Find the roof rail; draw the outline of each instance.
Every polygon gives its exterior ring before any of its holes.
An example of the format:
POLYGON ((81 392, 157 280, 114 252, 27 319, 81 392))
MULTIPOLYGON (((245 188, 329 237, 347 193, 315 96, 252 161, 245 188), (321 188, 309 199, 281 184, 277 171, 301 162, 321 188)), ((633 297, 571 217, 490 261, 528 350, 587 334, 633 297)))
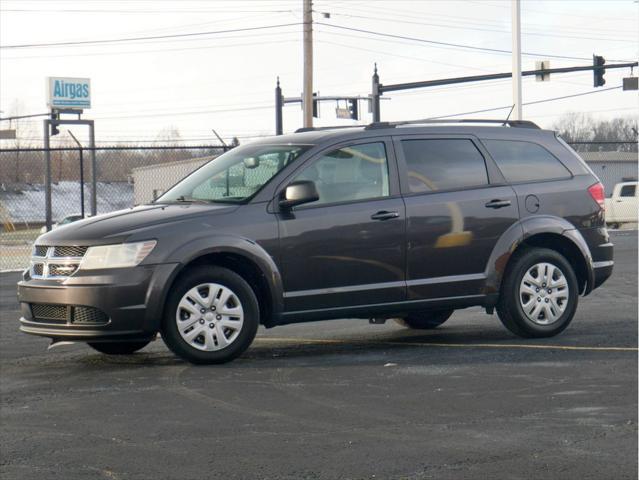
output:
POLYGON ((424 119, 420 120, 414 120, 391 122, 374 122, 366 126, 365 129, 368 130, 386 128, 393 128, 404 125, 433 124, 444 124, 467 123, 477 123, 500 124, 500 125, 518 128, 526 128, 541 129, 538 125, 531 121, 523 120, 509 120, 487 119, 424 119))
POLYGON ((340 125, 339 126, 335 126, 313 127, 305 127, 299 128, 293 133, 299 133, 313 131, 331 130, 338 129, 359 128, 366 127, 363 125, 340 125))

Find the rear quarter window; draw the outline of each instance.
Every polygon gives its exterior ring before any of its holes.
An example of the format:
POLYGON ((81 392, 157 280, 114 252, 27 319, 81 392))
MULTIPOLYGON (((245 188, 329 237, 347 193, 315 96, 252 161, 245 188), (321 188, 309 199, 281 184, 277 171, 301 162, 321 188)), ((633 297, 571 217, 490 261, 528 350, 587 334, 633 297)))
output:
POLYGON ((570 178, 571 173, 555 156, 543 147, 535 143, 524 141, 498 140, 483 140, 484 144, 508 182, 522 182, 557 179, 570 178))

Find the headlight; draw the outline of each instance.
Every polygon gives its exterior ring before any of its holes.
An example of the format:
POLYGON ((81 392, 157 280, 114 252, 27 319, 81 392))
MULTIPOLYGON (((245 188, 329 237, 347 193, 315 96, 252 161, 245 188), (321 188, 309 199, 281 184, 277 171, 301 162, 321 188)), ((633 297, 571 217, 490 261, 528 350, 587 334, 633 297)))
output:
POLYGON ((87 270, 92 269, 118 268, 131 267, 138 265, 153 249, 157 243, 154 239, 150 241, 131 243, 126 243, 115 245, 109 245, 89 247, 81 263, 79 268, 87 270))

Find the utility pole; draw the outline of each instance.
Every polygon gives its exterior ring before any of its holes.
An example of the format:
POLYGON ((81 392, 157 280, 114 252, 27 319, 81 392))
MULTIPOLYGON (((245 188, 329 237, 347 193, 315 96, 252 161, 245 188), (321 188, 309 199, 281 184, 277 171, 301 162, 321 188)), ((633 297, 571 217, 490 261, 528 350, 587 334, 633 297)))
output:
POLYGON ((511 0, 512 26, 512 75, 513 101, 514 107, 513 112, 514 120, 522 120, 523 113, 522 110, 522 86, 521 63, 521 43, 520 0, 511 0))
POLYGON ((313 59, 312 22, 312 0, 303 0, 303 92, 303 127, 308 128, 313 126, 313 59))

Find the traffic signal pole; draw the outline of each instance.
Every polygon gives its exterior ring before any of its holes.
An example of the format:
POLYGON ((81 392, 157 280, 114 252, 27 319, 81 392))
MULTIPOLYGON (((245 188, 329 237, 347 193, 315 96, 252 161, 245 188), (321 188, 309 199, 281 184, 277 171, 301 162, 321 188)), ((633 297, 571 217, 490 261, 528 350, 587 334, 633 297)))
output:
MULTIPOLYGON (((350 119, 355 120, 359 120, 359 101, 364 101, 368 102, 372 99, 368 96, 323 96, 313 93, 311 96, 311 113, 318 112, 315 116, 319 117, 319 105, 321 102, 332 101, 338 102, 345 101, 350 112, 350 119)), ((283 107, 287 104, 293 104, 295 103, 304 105, 304 97, 285 97, 282 92, 279 78, 278 76, 275 91, 275 135, 283 135, 283 107)), ((306 128, 313 128, 311 127, 303 127, 306 128)))
MULTIPOLYGON (((371 95, 372 103, 373 121, 377 122, 381 121, 381 113, 379 108, 380 102, 380 97, 387 92, 406 90, 446 85, 466 83, 490 80, 511 78, 513 74, 509 72, 450 78, 385 85, 381 83, 379 77, 376 65, 372 79, 372 91, 371 95)), ((605 70, 612 69, 637 67, 639 62, 630 62, 626 63, 611 64, 604 67, 603 64, 597 65, 566 67, 522 71, 520 76, 544 75, 582 71, 592 71, 596 74, 605 70)))
POLYGON ((278 76, 275 91, 275 135, 283 135, 283 96, 279 78, 278 76))

